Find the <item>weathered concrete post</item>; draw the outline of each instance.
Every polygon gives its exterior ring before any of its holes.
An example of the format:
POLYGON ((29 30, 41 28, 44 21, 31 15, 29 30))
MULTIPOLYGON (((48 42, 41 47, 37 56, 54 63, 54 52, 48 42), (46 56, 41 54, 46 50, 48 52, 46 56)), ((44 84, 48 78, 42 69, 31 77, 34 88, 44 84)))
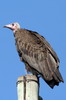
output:
POLYGON ((22 76, 18 78, 17 83, 17 90, 18 96, 18 100, 38 100, 39 96, 39 83, 37 77, 34 75, 25 75, 27 76, 22 76))

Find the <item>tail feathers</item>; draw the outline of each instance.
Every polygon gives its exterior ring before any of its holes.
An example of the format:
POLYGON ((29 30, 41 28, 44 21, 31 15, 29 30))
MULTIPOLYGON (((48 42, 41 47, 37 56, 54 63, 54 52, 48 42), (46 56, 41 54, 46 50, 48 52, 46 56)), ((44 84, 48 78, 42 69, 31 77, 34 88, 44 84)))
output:
POLYGON ((54 71, 53 78, 53 79, 49 81, 46 81, 46 82, 52 89, 56 84, 58 86, 60 82, 64 82, 64 81, 58 69, 57 69, 55 73, 54 71))
POLYGON ((60 72, 59 71, 59 67, 56 65, 59 65, 55 63, 57 63, 54 58, 53 58, 51 54, 48 55, 47 64, 49 66, 47 66, 50 71, 50 73, 52 77, 53 78, 49 80, 45 80, 48 85, 52 88, 56 85, 58 86, 60 82, 64 82, 63 78, 62 77, 60 72))
POLYGON ((55 74, 57 78, 59 81, 60 82, 64 82, 63 78, 62 77, 60 71, 59 73, 59 68, 57 68, 55 72, 55 74))
POLYGON ((58 86, 60 82, 64 82, 64 81, 59 71, 59 69, 55 69, 57 70, 54 72, 53 71, 52 80, 48 81, 49 80, 45 80, 48 85, 52 88, 56 85, 58 86))
POLYGON ((53 80, 47 82, 47 83, 51 88, 55 88, 54 87, 56 84, 58 87, 59 83, 60 82, 56 82, 53 78, 53 80))

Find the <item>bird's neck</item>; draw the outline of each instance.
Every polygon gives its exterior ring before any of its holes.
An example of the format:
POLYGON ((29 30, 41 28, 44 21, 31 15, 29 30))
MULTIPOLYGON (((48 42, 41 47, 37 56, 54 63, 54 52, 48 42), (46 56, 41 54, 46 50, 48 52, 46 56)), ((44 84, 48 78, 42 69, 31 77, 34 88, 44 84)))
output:
POLYGON ((21 28, 15 28, 13 31, 14 33, 21 28))
POLYGON ((15 33, 18 29, 16 29, 12 31, 15 33))

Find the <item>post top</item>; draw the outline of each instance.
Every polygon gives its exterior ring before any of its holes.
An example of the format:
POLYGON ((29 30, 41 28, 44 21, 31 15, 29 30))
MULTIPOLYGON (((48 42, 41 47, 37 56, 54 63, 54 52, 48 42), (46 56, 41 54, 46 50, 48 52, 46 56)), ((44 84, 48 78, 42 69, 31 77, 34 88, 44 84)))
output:
POLYGON ((17 84, 23 82, 28 82, 33 81, 37 83, 39 83, 38 80, 38 78, 34 75, 30 74, 26 74, 28 75, 18 77, 17 82, 17 84))

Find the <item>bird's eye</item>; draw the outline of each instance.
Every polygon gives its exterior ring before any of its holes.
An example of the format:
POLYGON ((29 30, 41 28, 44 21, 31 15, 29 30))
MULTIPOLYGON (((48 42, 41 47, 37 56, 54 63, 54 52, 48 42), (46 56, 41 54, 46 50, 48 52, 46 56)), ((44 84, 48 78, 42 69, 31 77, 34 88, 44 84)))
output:
POLYGON ((14 23, 11 25, 14 26, 14 23))

